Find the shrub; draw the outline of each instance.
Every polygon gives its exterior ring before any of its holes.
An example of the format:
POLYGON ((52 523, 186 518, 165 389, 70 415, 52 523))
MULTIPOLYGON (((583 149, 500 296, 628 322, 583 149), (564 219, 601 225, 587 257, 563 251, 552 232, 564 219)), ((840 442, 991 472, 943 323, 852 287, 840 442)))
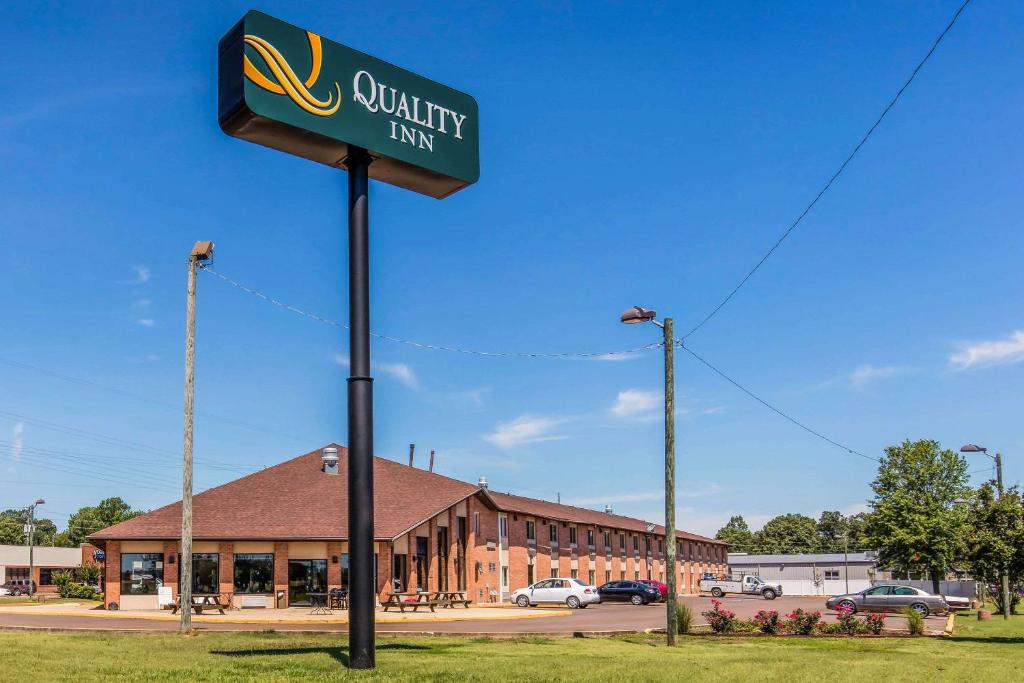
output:
POLYGON ((676 606, 677 624, 678 633, 682 634, 686 634, 690 633, 692 629, 694 616, 690 607, 686 603, 679 601, 676 606))
POLYGON ((805 612, 803 609, 799 608, 787 616, 787 620, 785 627, 788 632, 800 635, 811 635, 822 618, 819 611, 811 612, 805 612))
POLYGON ((61 570, 52 573, 52 580, 58 589, 59 595, 63 598, 90 599, 97 599, 98 595, 91 587, 77 581, 78 572, 61 570))
POLYGON ((707 620, 713 632, 718 633, 730 633, 736 629, 737 622, 735 613, 721 608, 722 603, 718 600, 712 600, 712 609, 701 613, 703 617, 707 620))
POLYGON ((907 607, 904 611, 904 614, 907 620, 908 626, 908 630, 911 635, 923 635, 925 622, 923 616, 919 613, 911 608, 907 607))
POLYGON ((781 629, 780 618, 778 612, 773 610, 761 610, 754 616, 754 620, 757 630, 763 633, 768 634, 775 634, 781 629))
POLYGON ((864 626, 871 634, 878 635, 883 631, 884 625, 885 615, 880 613, 870 613, 865 615, 864 622, 864 626))
POLYGON ((76 575, 79 582, 88 586, 99 585, 102 573, 102 568, 98 563, 92 562, 86 562, 77 568, 76 575))
POLYGON ((847 635, 854 635, 864 632, 865 628, 864 624, 855 618, 853 609, 840 604, 836 609, 837 613, 837 620, 838 632, 847 635))

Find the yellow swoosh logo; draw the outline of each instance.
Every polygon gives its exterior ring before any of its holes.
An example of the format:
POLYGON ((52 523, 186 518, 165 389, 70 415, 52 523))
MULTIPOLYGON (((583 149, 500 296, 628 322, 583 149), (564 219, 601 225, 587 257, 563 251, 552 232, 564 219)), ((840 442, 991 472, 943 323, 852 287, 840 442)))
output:
POLYGON ((244 42, 252 47, 263 60, 273 76, 274 81, 264 75, 252 62, 246 54, 244 58, 244 75, 261 88, 273 93, 287 96, 297 105, 309 113, 319 116, 329 116, 338 111, 342 100, 340 84, 334 82, 337 98, 334 93, 329 93, 325 101, 314 96, 309 90, 315 83, 319 77, 322 64, 322 48, 320 36, 307 31, 312 61, 309 77, 301 81, 282 54, 267 41, 254 35, 244 35, 244 42))

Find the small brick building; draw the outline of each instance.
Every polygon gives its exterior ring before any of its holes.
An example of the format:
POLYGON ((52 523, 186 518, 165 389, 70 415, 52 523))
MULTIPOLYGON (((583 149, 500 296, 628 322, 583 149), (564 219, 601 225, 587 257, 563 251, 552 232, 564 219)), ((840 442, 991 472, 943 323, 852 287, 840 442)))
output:
MULTIPOLYGON (((597 585, 612 580, 649 578, 665 581, 663 528, 634 518, 506 494, 382 458, 374 458, 376 591, 382 598, 395 590, 466 590, 475 603, 506 600, 512 591, 549 576, 572 576, 597 585)), ((196 495, 193 501, 193 592, 226 595, 235 607, 279 607, 308 604, 310 594, 348 585, 347 450, 338 446, 339 463, 335 471, 318 450, 196 495)), ((155 609, 158 605, 157 588, 168 586, 175 597, 178 591, 181 508, 180 501, 95 533, 88 540, 105 552, 105 604, 116 603, 123 609, 155 609)), ((696 592, 698 578, 705 572, 725 572, 727 546, 720 541, 677 530, 677 584, 681 593, 696 592)))

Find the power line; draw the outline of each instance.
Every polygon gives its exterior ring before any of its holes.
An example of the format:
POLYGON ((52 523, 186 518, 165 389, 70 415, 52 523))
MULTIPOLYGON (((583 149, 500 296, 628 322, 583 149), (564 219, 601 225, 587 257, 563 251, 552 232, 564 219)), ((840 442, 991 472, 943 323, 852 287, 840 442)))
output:
POLYGON ((846 451, 851 454, 876 462, 882 462, 879 458, 872 457, 834 440, 811 428, 761 398, 745 387, 734 380, 681 342, 677 341, 677 345, 696 359, 735 387, 766 407, 798 427, 838 448, 846 451))
POLYGON ((727 305, 731 300, 796 228, 837 180, 896 104, 947 35, 971 0, 965 0, 956 11, 949 22, 933 43, 928 51, 913 70, 902 86, 842 163, 811 201, 764 255, 723 300, 695 326, 682 336, 684 340, 699 330, 727 305))
MULTIPOLYGON (((589 358, 612 357, 641 353, 662 347, 664 343, 658 342, 630 349, 599 352, 504 352, 486 351, 431 344, 378 333, 370 332, 370 336, 383 340, 422 349, 488 357, 549 358, 589 358)), ((282 302, 216 271, 208 266, 200 266, 200 269, 209 273, 238 289, 278 307, 296 314, 339 329, 348 329, 347 325, 304 310, 296 306, 282 302)))

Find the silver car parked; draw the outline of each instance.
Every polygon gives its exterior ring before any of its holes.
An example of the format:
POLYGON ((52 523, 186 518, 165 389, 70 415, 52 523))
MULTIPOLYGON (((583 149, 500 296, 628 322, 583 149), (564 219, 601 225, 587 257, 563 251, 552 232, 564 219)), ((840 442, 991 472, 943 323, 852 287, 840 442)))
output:
POLYGON ((877 585, 860 592, 843 595, 833 596, 826 601, 826 608, 833 610, 841 607, 851 609, 855 612, 897 612, 909 607, 926 617, 930 614, 943 613, 950 609, 942 596, 933 595, 914 587, 899 585, 877 585))

